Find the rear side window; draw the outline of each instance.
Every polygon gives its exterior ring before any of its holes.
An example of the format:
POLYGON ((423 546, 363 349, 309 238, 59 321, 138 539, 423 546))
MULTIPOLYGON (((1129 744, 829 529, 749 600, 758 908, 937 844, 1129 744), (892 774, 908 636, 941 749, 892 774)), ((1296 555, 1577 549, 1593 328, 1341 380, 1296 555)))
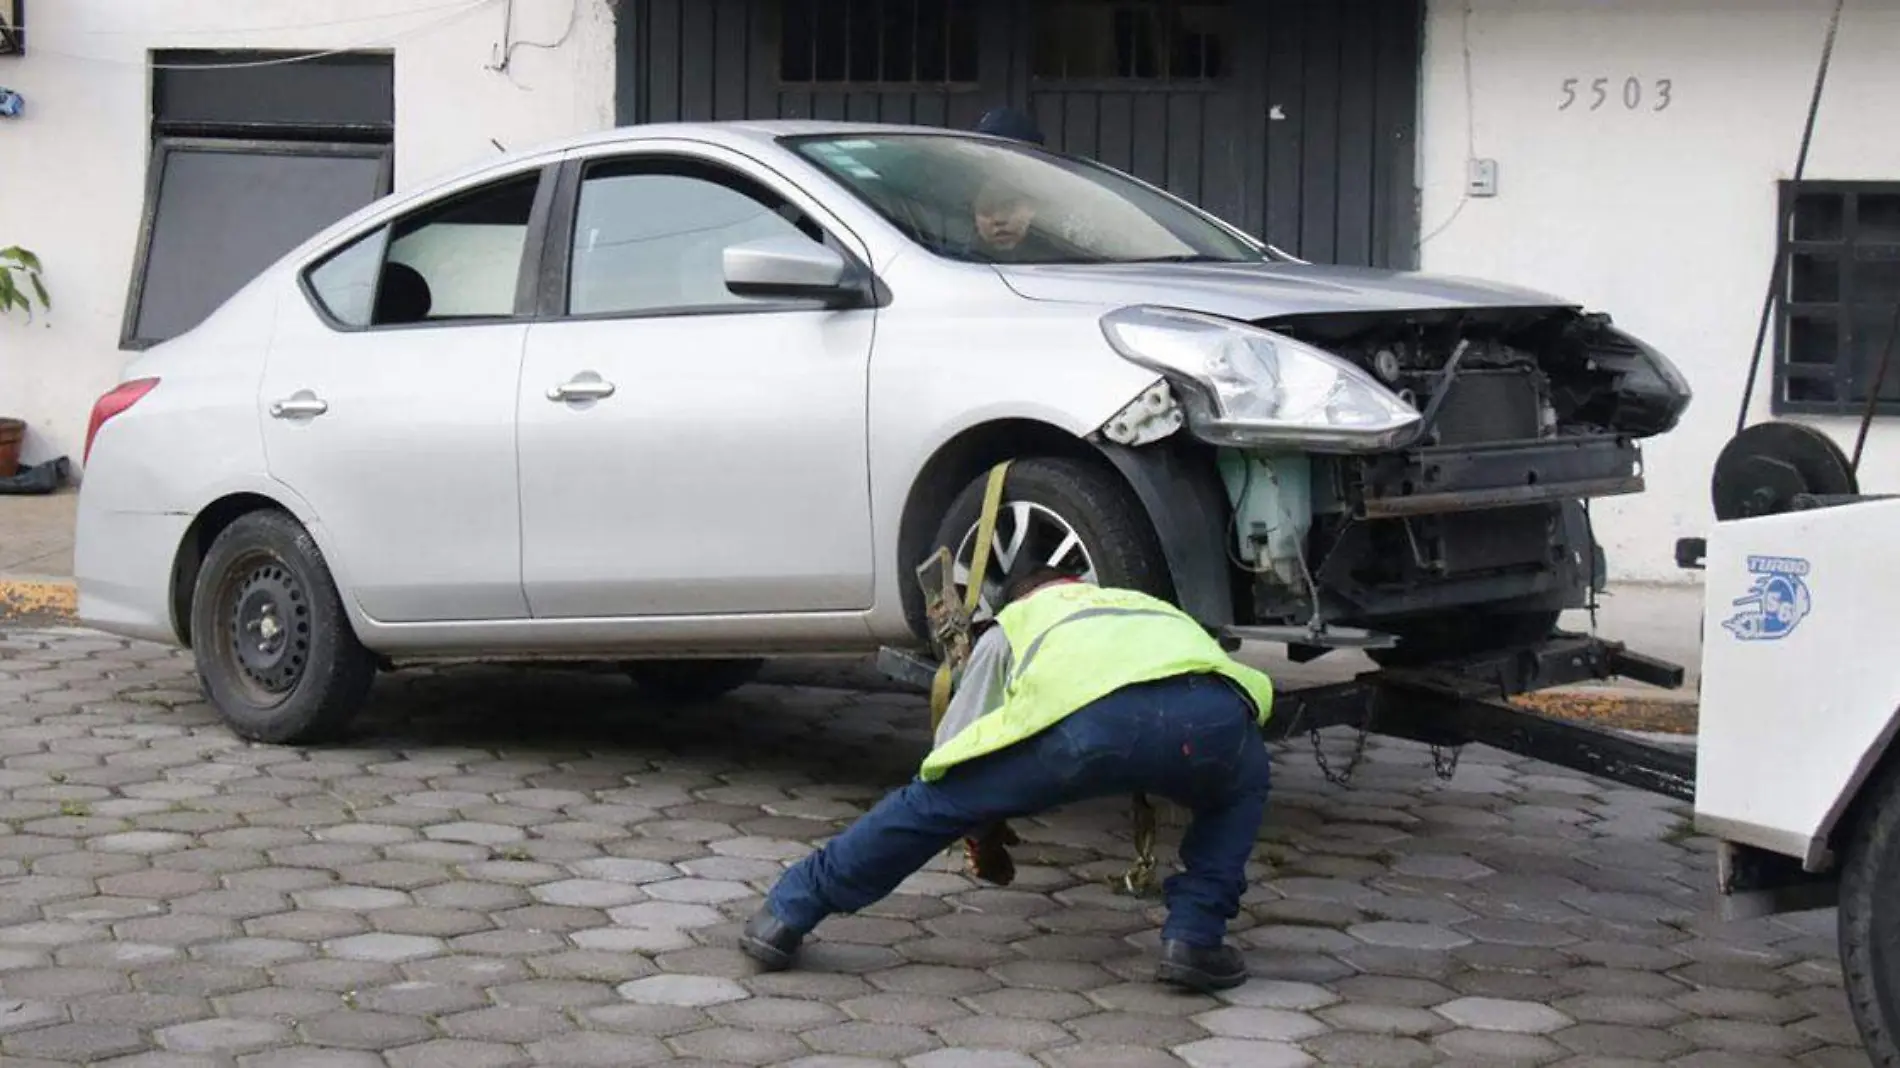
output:
POLYGON ((506 319, 514 317, 522 265, 541 173, 537 170, 477 188, 425 206, 335 251, 306 274, 311 297, 337 325, 351 328, 506 319))
POLYGON ((309 275, 310 289, 316 300, 331 317, 346 326, 361 328, 371 324, 378 274, 382 262, 388 229, 384 227, 358 239, 321 262, 309 275))

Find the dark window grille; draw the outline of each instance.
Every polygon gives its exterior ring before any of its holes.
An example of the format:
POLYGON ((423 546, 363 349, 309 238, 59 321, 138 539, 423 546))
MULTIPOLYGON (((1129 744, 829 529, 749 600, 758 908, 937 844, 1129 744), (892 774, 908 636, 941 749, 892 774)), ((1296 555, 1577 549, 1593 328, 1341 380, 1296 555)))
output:
POLYGON ((1780 217, 1789 221, 1783 242, 1776 334, 1774 412, 1792 414, 1857 414, 1864 408, 1884 351, 1891 341, 1895 351, 1875 407, 1878 415, 1900 414, 1900 337, 1892 337, 1900 323, 1900 182, 1781 182, 1780 217))
POLYGON ((978 81, 977 0, 778 0, 777 9, 780 81, 790 85, 819 86, 823 85, 970 86, 978 81))
POLYGON ((146 200, 121 333, 122 348, 141 349, 191 330, 261 270, 319 230, 390 191, 394 118, 393 66, 388 55, 341 55, 306 58, 294 53, 163 51, 154 54, 152 152, 148 166, 146 200))
POLYGON ((1225 75, 1225 45, 1229 13, 1228 4, 1114 0, 1037 0, 1032 9, 1034 44, 1032 75, 1038 80, 1074 82, 1119 81, 1183 84, 1214 81, 1225 75))
POLYGON ((25 54, 26 42, 25 8, 27 0, 0 0, 0 56, 20 56, 25 54))

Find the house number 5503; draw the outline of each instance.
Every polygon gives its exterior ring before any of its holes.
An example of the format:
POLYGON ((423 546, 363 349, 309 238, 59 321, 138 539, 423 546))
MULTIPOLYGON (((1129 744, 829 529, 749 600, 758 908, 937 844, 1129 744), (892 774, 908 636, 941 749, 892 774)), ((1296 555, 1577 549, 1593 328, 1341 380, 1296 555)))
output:
POLYGON ((1561 86, 1561 98, 1556 110, 1565 111, 1580 108, 1595 111, 1620 105, 1625 110, 1647 110, 1657 112, 1667 109, 1672 102, 1673 81, 1664 77, 1648 82, 1633 76, 1618 80, 1601 76, 1587 81, 1578 77, 1565 78, 1561 86))

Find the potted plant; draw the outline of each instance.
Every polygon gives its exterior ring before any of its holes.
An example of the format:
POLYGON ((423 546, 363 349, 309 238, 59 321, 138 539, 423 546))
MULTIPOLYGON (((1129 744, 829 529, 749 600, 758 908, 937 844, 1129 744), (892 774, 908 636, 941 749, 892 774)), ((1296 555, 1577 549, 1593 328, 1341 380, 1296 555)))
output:
MULTIPOLYGON (((28 322, 32 320, 35 300, 44 311, 50 309, 50 300, 41 277, 41 263, 34 253, 18 246, 0 249, 0 315, 10 314, 17 309, 25 312, 28 322)), ((22 420, 0 416, 0 478, 11 478, 18 472, 20 453, 26 427, 22 420)))

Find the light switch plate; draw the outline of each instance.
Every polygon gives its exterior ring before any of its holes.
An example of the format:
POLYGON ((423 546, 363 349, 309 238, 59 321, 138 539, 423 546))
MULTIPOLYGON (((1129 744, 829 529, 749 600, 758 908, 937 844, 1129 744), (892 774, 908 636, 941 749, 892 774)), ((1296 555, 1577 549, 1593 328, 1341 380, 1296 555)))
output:
POLYGON ((1498 194, 1498 168, 1495 159, 1474 159, 1468 160, 1468 194, 1473 197, 1492 197, 1498 194))

